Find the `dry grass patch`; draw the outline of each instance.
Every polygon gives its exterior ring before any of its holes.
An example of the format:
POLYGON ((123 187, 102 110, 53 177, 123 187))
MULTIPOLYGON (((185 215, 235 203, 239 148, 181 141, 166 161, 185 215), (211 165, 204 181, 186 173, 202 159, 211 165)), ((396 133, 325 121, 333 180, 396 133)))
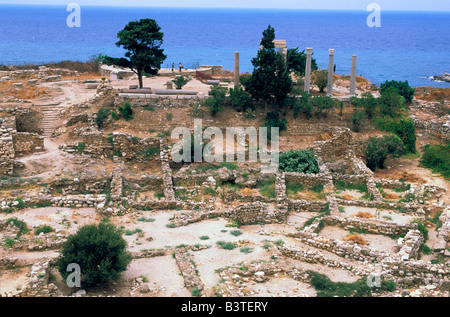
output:
POLYGON ((399 199, 399 196, 395 194, 391 193, 386 193, 384 197, 387 200, 395 200, 399 199))
MULTIPOLYGON (((11 96, 20 99, 35 99, 42 95, 50 94, 45 88, 40 88, 32 86, 27 85, 23 82, 23 87, 13 87, 13 81, 4 81, 0 83, 0 96, 11 96)), ((14 81, 14 83, 19 83, 22 81, 14 81)))
POLYGON ((373 218, 375 217, 372 213, 368 212, 360 211, 358 213, 354 215, 355 217, 362 218, 373 218))
POLYGON ((240 193, 243 195, 249 196, 250 195, 256 195, 255 191, 252 189, 248 188, 245 188, 241 189, 240 193))
POLYGON ((356 198, 348 194, 344 194, 340 197, 343 199, 348 201, 355 200, 356 198))
POLYGON ((341 240, 348 242, 352 242, 356 244, 363 245, 368 245, 368 243, 365 239, 358 235, 354 234, 349 234, 349 235, 341 240))

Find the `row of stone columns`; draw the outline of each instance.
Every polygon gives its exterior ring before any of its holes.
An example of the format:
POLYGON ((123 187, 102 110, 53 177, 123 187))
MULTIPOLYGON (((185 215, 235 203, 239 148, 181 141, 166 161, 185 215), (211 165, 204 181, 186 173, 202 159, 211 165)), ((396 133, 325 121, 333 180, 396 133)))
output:
MULTIPOLYGON (((329 56, 328 75, 327 92, 327 96, 332 96, 333 83, 334 65, 334 57, 335 49, 329 49, 329 56)), ((311 67, 312 54, 313 48, 306 48, 307 53, 306 64, 305 79, 304 92, 310 92, 311 67)), ((350 90, 350 96, 355 96, 356 92, 356 60, 357 56, 353 54, 352 59, 351 69, 350 90)))
MULTIPOLYGON (((329 49, 329 56, 328 75, 327 92, 327 96, 332 96, 333 85, 334 63, 334 57, 335 49, 329 49)), ((311 80, 311 68, 312 54, 313 48, 306 48, 307 53, 306 60, 305 80, 304 89, 305 92, 310 92, 311 80)), ((355 96, 356 90, 356 62, 357 56, 352 54, 351 74, 350 85, 350 96, 355 96)), ((234 84, 236 88, 239 84, 239 77, 240 79, 239 70, 239 52, 235 52, 234 61, 234 84)))

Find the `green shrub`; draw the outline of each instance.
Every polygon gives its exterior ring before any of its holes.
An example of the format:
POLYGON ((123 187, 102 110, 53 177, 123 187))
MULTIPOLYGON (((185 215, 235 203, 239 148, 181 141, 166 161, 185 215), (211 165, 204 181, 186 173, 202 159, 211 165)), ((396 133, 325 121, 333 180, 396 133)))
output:
POLYGON ((122 117, 123 118, 127 121, 129 121, 133 119, 133 110, 131 106, 127 101, 124 106, 119 106, 118 108, 119 112, 122 117))
POLYGON ((181 76, 177 76, 174 80, 171 81, 175 84, 177 90, 178 89, 183 89, 181 88, 193 79, 188 76, 179 75, 181 76))
POLYGON ((131 260, 131 255, 126 252, 127 242, 123 239, 121 230, 117 228, 111 223, 102 223, 87 225, 79 229, 77 233, 70 235, 64 244, 60 256, 57 260, 57 267, 64 280, 69 276, 70 272, 67 272, 67 267, 71 262, 80 265, 81 273, 81 282, 83 287, 91 287, 104 285, 110 281, 118 279, 121 273, 126 270, 131 260))
POLYGON ((141 217, 137 219, 137 221, 142 222, 153 222, 156 220, 152 218, 150 218, 141 217))
POLYGON ((96 119, 95 119, 98 129, 102 129, 105 125, 106 121, 108 118, 110 111, 110 109, 106 108, 101 108, 97 113, 96 119))
POLYGON ((413 220, 412 223, 417 223, 418 225, 418 229, 422 234, 424 238, 424 242, 426 242, 428 239, 428 230, 424 224, 421 221, 417 220, 413 220))
POLYGON ((240 252, 246 254, 252 253, 253 252, 253 248, 247 247, 242 247, 241 249, 240 247, 240 252))
POLYGON ((318 96, 311 98, 311 101, 314 114, 319 118, 323 117, 327 117, 328 113, 336 106, 335 100, 332 98, 328 96, 318 96))
POLYGON ((328 71, 326 70, 318 70, 313 73, 313 81, 312 79, 313 84, 317 85, 321 93, 322 92, 323 93, 325 88, 327 87, 328 81, 328 71))
POLYGON ((251 119, 256 117, 256 115, 255 110, 251 109, 252 108, 247 108, 245 111, 245 118, 247 119, 251 119))
POLYGON ((223 249, 226 250, 232 250, 236 248, 237 246, 236 244, 231 242, 217 241, 217 243, 215 243, 223 249))
POLYGON ((379 103, 378 99, 373 96, 370 92, 366 92, 361 95, 361 98, 353 97, 350 98, 350 103, 356 108, 363 108, 367 117, 370 119, 375 115, 375 112, 379 104, 379 103))
POLYGON ((381 284, 381 288, 390 292, 391 292, 395 291, 396 287, 396 283, 395 282, 391 280, 385 281, 383 280, 381 284))
POLYGON ((422 149, 422 156, 420 160, 421 165, 432 170, 435 173, 440 173, 446 180, 450 180, 450 145, 436 144, 426 144, 422 149))
POLYGON ((309 120, 312 116, 313 111, 313 107, 311 99, 311 94, 307 92, 302 92, 300 98, 296 98, 293 105, 294 116, 297 117, 298 114, 301 113, 305 116, 305 118, 309 120))
POLYGON ((414 123, 412 119, 408 117, 403 117, 399 119, 387 116, 385 116, 376 118, 376 124, 378 128, 382 131, 389 132, 396 134, 403 142, 405 146, 405 154, 410 153, 416 153, 416 133, 414 123))
POLYGON ((270 177, 269 179, 258 182, 257 187, 259 189, 259 193, 263 196, 267 198, 275 198, 275 177, 270 177))
POLYGON ((398 93, 396 89, 392 87, 388 87, 387 89, 382 92, 379 101, 380 108, 381 114, 389 116, 398 116, 401 110, 405 110, 405 99, 400 95, 398 93))
POLYGON ((391 80, 393 81, 386 81, 380 85, 380 88, 382 93, 388 89, 391 88, 395 89, 399 95, 403 96, 405 98, 406 102, 410 103, 411 102, 413 98, 415 93, 415 89, 410 87, 408 81, 403 82, 401 81, 397 81, 391 80))
POLYGON ((193 117, 202 118, 204 115, 204 111, 200 108, 200 104, 197 102, 192 102, 194 103, 190 104, 191 110, 189 114, 189 115, 193 117))
POLYGON ((238 85, 238 86, 234 88, 230 88, 229 92, 230 96, 229 99, 232 107, 239 111, 245 111, 248 109, 253 109, 252 100, 252 98, 250 94, 243 89, 241 85, 238 85))
POLYGON ((226 89, 225 87, 217 86, 213 86, 208 94, 212 97, 210 97, 204 101, 204 106, 209 107, 212 115, 215 116, 218 112, 222 112, 224 110, 224 106, 226 93, 226 89))
POLYGON ((144 106, 143 105, 143 109, 149 111, 155 111, 155 110, 154 106, 153 106, 149 104, 148 104, 144 106))
POLYGON ((271 111, 266 114, 265 123, 264 121, 264 126, 267 127, 267 131, 268 139, 271 139, 271 128, 276 127, 278 127, 280 132, 287 130, 287 120, 283 118, 284 119, 280 119, 280 115, 279 112, 275 111, 271 111))
POLYGON ((291 149, 290 151, 284 152, 279 155, 279 167, 281 171, 287 172, 310 173, 319 173, 319 168, 318 163, 313 150, 307 149, 301 149, 297 150, 291 149))
POLYGON ((231 233, 229 234, 235 235, 233 236, 238 236, 243 234, 242 231, 238 230, 233 230, 229 232, 231 233))
POLYGON ((15 209, 16 208, 20 210, 25 208, 26 206, 25 202, 20 198, 16 198, 15 200, 17 203, 17 205, 15 205, 15 209))
POLYGON ((83 142, 79 142, 74 148, 76 149, 78 153, 82 153, 83 151, 86 147, 85 143, 83 142))
POLYGON ((364 117, 364 112, 360 110, 358 110, 353 112, 352 117, 353 131, 355 132, 359 132, 361 129, 361 125, 363 121, 364 117))
POLYGON ((35 229, 34 234, 37 235, 39 235, 42 231, 44 234, 47 233, 54 231, 52 227, 48 225, 44 225, 44 226, 39 227, 35 229))
POLYGON ((433 249, 432 249, 425 244, 423 242, 420 247, 420 252, 421 252, 425 255, 429 255, 433 253, 433 249))
POLYGON ((318 297, 332 297, 336 296, 341 297, 356 297, 371 296, 371 288, 367 284, 365 277, 353 283, 336 282, 332 282, 327 276, 313 271, 307 271, 309 276, 311 285, 318 291, 317 294, 318 297))
POLYGON ((384 168, 385 161, 389 155, 395 157, 401 156, 404 152, 404 146, 402 141, 398 137, 394 136, 385 136, 380 138, 373 137, 369 138, 367 145, 365 150, 366 162, 367 167, 374 171, 377 168, 384 168))
POLYGON ((27 227, 26 223, 16 218, 8 218, 7 221, 8 224, 11 223, 16 227, 19 229, 19 230, 17 235, 19 236, 27 233, 30 231, 27 227))
POLYGON ((195 297, 199 297, 201 296, 201 292, 196 285, 191 291, 191 295, 195 297))

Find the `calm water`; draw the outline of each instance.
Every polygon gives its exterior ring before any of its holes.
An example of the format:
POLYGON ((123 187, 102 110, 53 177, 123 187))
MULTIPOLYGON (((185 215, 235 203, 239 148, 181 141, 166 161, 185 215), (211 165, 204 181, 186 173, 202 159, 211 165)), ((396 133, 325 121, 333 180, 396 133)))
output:
POLYGON ((81 7, 81 28, 67 28, 66 21, 68 14, 65 6, 26 6, 0 5, 0 64, 37 63, 66 60, 86 60, 92 55, 100 53, 121 57, 124 51, 113 44, 117 41, 117 34, 129 21, 144 18, 154 18, 164 31, 164 49, 168 57, 162 67, 180 63, 188 67, 203 65, 222 65, 227 69, 233 70, 234 51, 240 51, 241 71, 252 71, 251 58, 255 57, 263 31, 269 24, 275 28, 277 39, 285 39, 289 48, 298 47, 302 50, 307 47, 314 47, 314 56, 321 68, 327 68, 329 47, 336 49, 335 58, 337 74, 349 74, 352 54, 358 54, 357 73, 378 84, 386 80, 408 80, 412 86, 430 85, 440 87, 450 87, 449 83, 431 82, 427 77, 450 72, 450 13, 382 12, 380 28, 370 28, 365 24, 369 12, 343 11, 261 10, 233 9, 205 9, 81 7))

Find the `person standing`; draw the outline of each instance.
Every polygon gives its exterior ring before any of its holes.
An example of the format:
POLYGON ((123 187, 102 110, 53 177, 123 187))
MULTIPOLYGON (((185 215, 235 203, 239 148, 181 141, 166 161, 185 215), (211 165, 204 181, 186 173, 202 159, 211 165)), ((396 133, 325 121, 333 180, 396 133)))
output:
POLYGON ((182 70, 182 65, 180 61, 179 66, 179 71, 181 74, 182 70))
POLYGON ((172 72, 174 72, 174 63, 172 63, 172 72))

